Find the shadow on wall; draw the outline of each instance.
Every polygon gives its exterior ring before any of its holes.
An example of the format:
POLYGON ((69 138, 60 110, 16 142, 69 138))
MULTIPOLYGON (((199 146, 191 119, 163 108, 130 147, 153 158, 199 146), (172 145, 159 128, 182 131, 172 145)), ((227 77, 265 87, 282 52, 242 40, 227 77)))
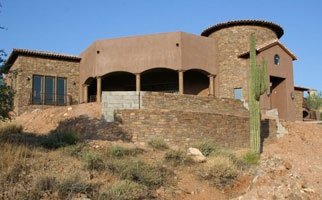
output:
POLYGON ((261 144, 260 151, 262 154, 264 145, 266 145, 272 142, 277 136, 277 130, 271 130, 274 125, 276 126, 276 122, 272 120, 266 119, 262 120, 261 121, 261 144))

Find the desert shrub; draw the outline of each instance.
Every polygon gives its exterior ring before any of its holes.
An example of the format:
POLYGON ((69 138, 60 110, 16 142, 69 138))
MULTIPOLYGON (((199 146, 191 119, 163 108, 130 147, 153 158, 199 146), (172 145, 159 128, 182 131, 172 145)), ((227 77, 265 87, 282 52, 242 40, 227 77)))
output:
POLYGON ((108 169, 114 173, 118 174, 121 179, 130 180, 144 185, 150 188, 156 188, 162 185, 166 182, 167 176, 170 172, 166 169, 161 166, 155 165, 149 165, 140 159, 132 158, 133 159, 112 160, 107 163, 107 165, 108 169))
POLYGON ((54 149, 67 146, 69 145, 73 145, 80 141, 80 139, 79 134, 71 130, 63 130, 61 131, 56 131, 52 132, 45 138, 43 142, 43 146, 50 149, 54 149))
MULTIPOLYGON (((8 87, 5 83, 4 85, 0 84, 0 121, 1 121, 8 117, 7 116, 8 112, 12 110, 13 108, 14 91, 9 85, 8 87)), ((0 75, 1 77, 2 75, 0 72, 0 75)), ((0 79, 2 78, 0 77, 0 79)))
POLYGON ((40 177, 39 180, 37 180, 35 187, 36 187, 38 191, 54 191, 56 188, 58 184, 58 183, 55 177, 49 176, 43 176, 45 177, 40 177))
POLYGON ((100 171, 105 169, 104 156, 101 154, 91 151, 84 151, 82 154, 81 158, 83 162, 86 169, 91 170, 96 170, 100 171))
POLYGON ((21 125, 19 125, 11 123, 1 123, 0 121, 0 142, 9 142, 7 141, 11 140, 14 135, 14 134, 21 133, 23 128, 21 125))
POLYGON ((201 152, 204 156, 208 156, 213 153, 217 152, 221 150, 218 146, 211 141, 203 141, 195 145, 192 146, 200 150, 201 152))
POLYGON ((160 150, 164 150, 169 148, 169 147, 162 137, 155 137, 157 138, 153 138, 148 141, 147 144, 154 149, 160 150))
POLYGON ((60 199, 69 199, 74 195, 78 193, 85 194, 89 197, 91 197, 96 196, 96 195, 98 192, 98 185, 87 183, 83 181, 78 177, 80 176, 73 176, 60 181, 57 187, 58 195, 60 199))
POLYGON ((109 155, 115 158, 121 158, 127 156, 134 156, 138 154, 143 153, 144 150, 139 148, 131 148, 125 147, 118 145, 114 145, 110 147, 109 146, 108 151, 109 155))
POLYGON ((232 181, 237 178, 238 174, 238 170, 236 166, 234 164, 229 158, 220 156, 215 156, 217 157, 213 157, 207 161, 199 171, 198 169, 198 175, 203 178, 207 180, 216 187, 220 189, 222 189, 226 187, 227 186, 231 185, 232 181))
POLYGON ((14 184, 25 178, 26 175, 29 174, 29 167, 20 162, 17 162, 10 170, 6 175, 6 182, 10 184, 14 184))
POLYGON ((242 158, 243 158, 243 159, 246 163, 250 165, 254 165, 258 164, 260 159, 260 155, 257 153, 251 152, 253 151, 249 151, 245 153, 242 158))
POLYGON ((171 150, 167 152, 166 152, 164 156, 165 163, 166 161, 174 166, 178 166, 184 164, 192 164, 193 162, 193 160, 188 156, 187 155, 184 151, 180 150, 171 150))
POLYGON ((81 157, 83 152, 86 151, 88 151, 87 145, 84 143, 78 143, 74 145, 72 145, 65 147, 64 152, 68 155, 74 157, 79 158, 81 157))
POLYGON ((145 186, 132 181, 125 180, 115 184, 109 189, 107 193, 103 194, 99 199, 104 200, 102 199, 117 200, 138 200, 147 199, 149 193, 147 187, 145 186))

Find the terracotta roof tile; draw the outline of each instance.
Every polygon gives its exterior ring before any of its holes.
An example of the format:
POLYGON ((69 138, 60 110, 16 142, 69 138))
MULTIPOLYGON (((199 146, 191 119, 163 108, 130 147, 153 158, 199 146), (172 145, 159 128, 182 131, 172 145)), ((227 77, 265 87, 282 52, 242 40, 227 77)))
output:
POLYGON ((234 26, 252 25, 255 26, 262 26, 273 30, 276 34, 279 39, 284 33, 284 32, 283 28, 279 25, 272 22, 267 21, 263 20, 236 20, 234 21, 230 21, 222 23, 219 23, 215 25, 211 26, 203 31, 202 30, 201 36, 205 36, 207 37, 212 33, 221 29, 234 26))

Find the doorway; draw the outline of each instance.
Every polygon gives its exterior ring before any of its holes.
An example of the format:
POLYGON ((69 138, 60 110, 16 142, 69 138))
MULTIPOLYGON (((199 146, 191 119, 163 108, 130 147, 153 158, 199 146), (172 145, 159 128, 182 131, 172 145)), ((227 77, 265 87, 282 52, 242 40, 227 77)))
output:
POLYGON ((270 76, 270 99, 271 109, 275 109, 276 108, 278 110, 279 118, 285 119, 287 114, 287 100, 286 83, 285 78, 270 76))

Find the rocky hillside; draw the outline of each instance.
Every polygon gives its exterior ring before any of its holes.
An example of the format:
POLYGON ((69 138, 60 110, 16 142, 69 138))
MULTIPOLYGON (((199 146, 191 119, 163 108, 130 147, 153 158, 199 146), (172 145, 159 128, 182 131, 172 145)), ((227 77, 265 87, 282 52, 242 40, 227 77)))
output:
MULTIPOLYGON (((238 174, 238 178, 234 179, 229 188, 223 189, 216 187, 207 180, 202 180, 198 174, 201 168, 211 161, 212 157, 207 157, 206 163, 198 163, 191 165, 186 165, 173 168, 165 164, 162 165, 174 173, 175 184, 169 183, 155 189, 153 196, 162 199, 196 199, 200 200, 205 199, 238 199, 243 200, 256 199, 260 200, 267 199, 292 199, 290 200, 322 199, 322 123, 309 123, 301 122, 287 123, 283 123, 289 133, 277 139, 273 142, 264 146, 259 164, 251 166, 251 168, 238 174)), ((135 144, 128 142, 129 138, 118 133, 111 125, 100 120, 100 108, 99 104, 93 103, 67 107, 60 107, 44 110, 45 111, 36 110, 31 113, 25 114, 17 118, 14 122, 23 125, 23 132, 39 135, 46 135, 51 131, 69 128, 76 130, 82 134, 89 148, 104 154, 107 148, 114 145, 121 145, 132 148, 143 149, 144 153, 140 154, 138 157, 146 162, 151 163, 157 161, 162 161, 166 156, 166 151, 158 151, 145 144, 135 144)), ((81 162, 62 156, 60 151, 54 151, 48 153, 65 163, 60 165, 53 160, 48 161, 48 168, 51 175, 53 171, 58 171, 61 166, 66 173, 77 170, 83 177, 88 176, 90 181, 96 183, 102 181, 112 185, 120 178, 112 174, 93 171, 93 172, 84 171, 81 162), (69 161, 74 167, 68 166, 69 161)), ((39 157, 45 165, 48 155, 43 155, 39 157)), ((246 150, 241 150, 233 153, 240 156, 246 150)), ((49 197, 56 196, 53 194, 45 194, 49 197)), ((37 177, 42 172, 36 170, 37 177)), ((80 191, 76 196, 82 195, 80 191)), ((36 154, 39 153, 37 149, 36 154)))

